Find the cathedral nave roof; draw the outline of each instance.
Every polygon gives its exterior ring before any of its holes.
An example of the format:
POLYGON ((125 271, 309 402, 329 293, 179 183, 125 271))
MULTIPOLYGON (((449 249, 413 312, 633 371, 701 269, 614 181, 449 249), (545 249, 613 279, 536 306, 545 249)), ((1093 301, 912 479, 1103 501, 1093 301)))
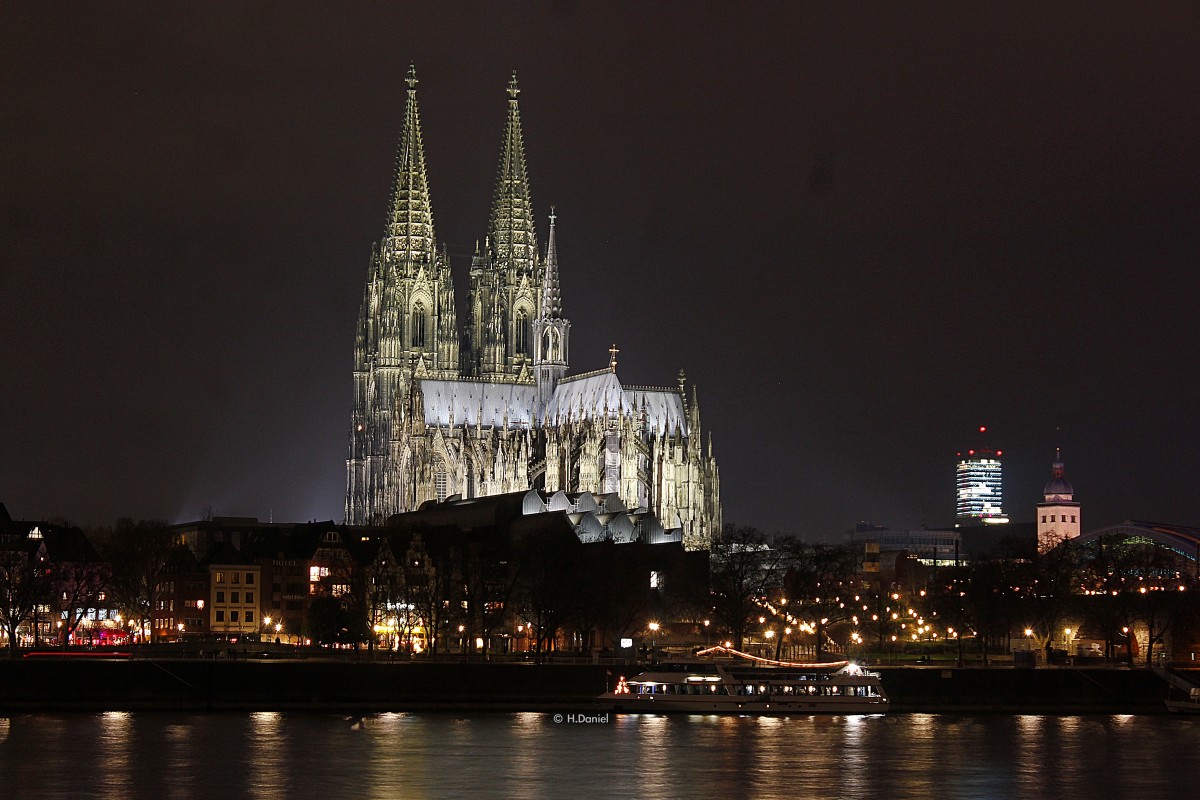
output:
POLYGON ((425 424, 432 426, 468 425, 499 428, 505 426, 505 416, 509 427, 530 427, 537 389, 533 384, 497 383, 472 381, 421 380, 421 387, 424 399, 425 424))
POLYGON ((585 417, 601 416, 606 410, 609 414, 636 415, 645 407, 648 428, 659 433, 681 430, 686 434, 688 427, 681 395, 674 390, 625 389, 616 374, 609 369, 574 378, 568 378, 558 383, 542 417, 551 424, 558 424, 579 417, 581 410, 585 417))

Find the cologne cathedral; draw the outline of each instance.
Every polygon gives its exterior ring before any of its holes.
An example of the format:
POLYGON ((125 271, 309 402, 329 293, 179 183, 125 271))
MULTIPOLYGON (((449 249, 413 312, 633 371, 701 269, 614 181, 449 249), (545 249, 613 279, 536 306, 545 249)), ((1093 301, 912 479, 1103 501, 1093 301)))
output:
POLYGON ((530 490, 616 496, 616 506, 655 517, 667 529, 677 529, 686 549, 706 549, 720 530, 719 478, 710 440, 703 448, 695 388, 688 397, 682 370, 674 387, 625 387, 617 377, 615 345, 603 369, 569 375, 569 323, 560 294, 555 217, 551 211, 545 251, 540 251, 528 183, 515 74, 510 83, 499 167, 486 236, 471 261, 465 322, 460 329, 449 257, 436 243, 416 92, 415 72, 409 69, 405 115, 397 159, 393 195, 382 240, 374 245, 355 337, 353 409, 347 466, 346 522, 373 524, 431 502, 530 490))

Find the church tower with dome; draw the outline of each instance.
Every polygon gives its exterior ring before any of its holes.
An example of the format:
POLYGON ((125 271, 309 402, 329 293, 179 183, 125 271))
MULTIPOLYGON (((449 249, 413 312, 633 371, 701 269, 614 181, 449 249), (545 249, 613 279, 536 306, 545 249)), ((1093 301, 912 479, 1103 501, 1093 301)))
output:
MULTIPOLYGON (((606 365, 581 374, 569 374, 569 329, 561 292, 556 217, 551 209, 545 252, 539 246, 527 172, 515 73, 507 87, 507 114, 491 212, 484 240, 471 262, 465 322, 460 332, 448 256, 437 246, 417 101, 415 70, 411 69, 391 203, 382 240, 374 247, 355 337, 352 412, 347 470, 345 518, 349 524, 380 524, 392 515, 437 502, 535 490, 569 505, 585 494, 604 506, 606 519, 621 516, 648 530, 661 528, 690 550, 706 550, 721 531, 719 477, 710 439, 702 438, 696 388, 687 393, 683 370, 672 386, 627 386, 618 379, 615 344, 606 365)), ((606 529, 598 537, 632 541, 606 529)))
POLYGON ((1080 504, 1074 501, 1074 492, 1071 483, 1065 479, 1065 469, 1061 454, 1061 449, 1057 449, 1055 459, 1052 465, 1052 478, 1043 490, 1044 500, 1037 505, 1037 517, 1038 553, 1045 553, 1062 542, 1079 536, 1081 528, 1080 504))

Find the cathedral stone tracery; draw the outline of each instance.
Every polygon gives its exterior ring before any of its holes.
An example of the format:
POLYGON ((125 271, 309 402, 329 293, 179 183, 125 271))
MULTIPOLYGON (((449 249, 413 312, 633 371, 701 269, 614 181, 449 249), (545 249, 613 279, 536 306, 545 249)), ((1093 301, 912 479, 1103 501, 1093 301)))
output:
POLYGON ((556 215, 551 210, 546 255, 539 252, 526 168, 515 74, 508 87, 508 113, 487 235, 471 260, 467 322, 459 335, 449 258, 437 250, 417 103, 415 73, 410 67, 405 115, 387 224, 382 241, 374 247, 355 337, 354 398, 347 469, 346 520, 352 524, 372 523, 448 496, 479 497, 530 489, 617 496, 626 508, 654 514, 664 527, 678 530, 687 549, 706 549, 720 530, 719 476, 710 441, 703 451, 695 388, 688 399, 682 372, 676 388, 625 387, 616 376, 616 345, 607 368, 569 377, 570 322, 563 316, 556 237, 556 215))

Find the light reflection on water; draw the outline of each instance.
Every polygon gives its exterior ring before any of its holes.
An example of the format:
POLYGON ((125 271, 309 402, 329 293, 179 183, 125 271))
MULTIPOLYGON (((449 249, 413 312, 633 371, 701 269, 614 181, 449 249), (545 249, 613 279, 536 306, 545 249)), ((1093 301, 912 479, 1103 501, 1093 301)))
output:
POLYGON ((847 798, 991 798, 1021 800, 1083 796, 1093 799, 1195 796, 1200 790, 1200 775, 1191 767, 1200 742, 1200 720, 1174 717, 1089 716, 1085 717, 927 715, 778 717, 620 716, 608 724, 556 724, 550 714, 383 714, 359 716, 265 712, 248 714, 67 714, 0 717, 0 797, 222 798, 315 797, 429 798, 470 795, 521 798, 645 797, 650 798, 741 797, 776 798, 830 795, 847 798))

